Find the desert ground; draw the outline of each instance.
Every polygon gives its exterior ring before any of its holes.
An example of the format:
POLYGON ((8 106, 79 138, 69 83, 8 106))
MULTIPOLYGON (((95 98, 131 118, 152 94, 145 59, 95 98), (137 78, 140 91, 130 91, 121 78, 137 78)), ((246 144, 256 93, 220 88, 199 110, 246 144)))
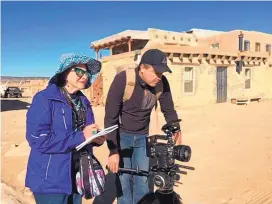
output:
MULTIPOLYGON (((272 125, 271 121, 272 115, 272 101, 262 101, 245 105, 236 105, 228 103, 210 105, 195 107, 184 107, 177 109, 179 115, 182 120, 183 144, 189 145, 192 149, 192 157, 190 161, 182 164, 195 167, 194 171, 187 170, 188 175, 182 175, 180 182, 175 190, 182 198, 183 204, 272 204, 272 125)), ((25 117, 27 109, 26 107, 31 102, 31 98, 25 98, 23 99, 3 99, 1 102, 1 119, 2 123, 1 134, 1 170, 2 196, 1 203, 15 204, 20 203, 34 203, 30 190, 24 188, 24 181, 27 159, 29 152, 29 148, 25 138, 25 117)), ((107 161, 108 150, 105 144, 101 147, 95 148, 95 154, 105 168, 107 161)), ((104 107, 94 107, 95 114, 97 123, 103 128, 104 107)), ((159 127, 165 123, 163 116, 159 114, 159 127)), ((151 133, 162 133, 157 129, 152 125, 151 133)), ((84 204, 93 202, 84 200, 84 204)), ((153 116, 151 124, 154 124, 153 116)))

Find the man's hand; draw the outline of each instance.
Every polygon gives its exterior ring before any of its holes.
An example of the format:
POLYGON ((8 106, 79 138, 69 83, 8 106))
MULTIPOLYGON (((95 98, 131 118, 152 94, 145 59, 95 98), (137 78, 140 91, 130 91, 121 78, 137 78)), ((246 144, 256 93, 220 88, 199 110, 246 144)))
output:
POLYGON ((172 137, 172 138, 174 142, 174 144, 179 145, 183 144, 182 143, 182 138, 181 131, 177 131, 179 132, 174 133, 172 137))
POLYGON ((108 161, 108 168, 109 168, 111 172, 116 173, 118 172, 119 164, 120 157, 118 153, 114 153, 116 154, 111 154, 113 155, 109 156, 108 161))

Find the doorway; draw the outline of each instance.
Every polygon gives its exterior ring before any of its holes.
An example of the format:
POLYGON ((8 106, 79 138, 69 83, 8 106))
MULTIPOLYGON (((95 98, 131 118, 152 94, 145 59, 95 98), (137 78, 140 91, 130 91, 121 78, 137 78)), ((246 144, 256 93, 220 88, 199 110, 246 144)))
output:
POLYGON ((217 67, 216 77, 217 83, 217 103, 222 103, 227 102, 227 68, 225 67, 217 67))

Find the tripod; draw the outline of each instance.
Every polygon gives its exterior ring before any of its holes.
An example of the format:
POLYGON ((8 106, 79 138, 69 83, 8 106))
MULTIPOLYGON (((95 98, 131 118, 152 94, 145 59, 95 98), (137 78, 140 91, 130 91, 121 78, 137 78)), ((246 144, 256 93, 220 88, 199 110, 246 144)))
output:
POLYGON ((138 203, 139 204, 162 204, 166 203, 173 204, 182 204, 182 200, 181 198, 176 192, 172 191, 171 193, 165 194, 164 194, 158 190, 157 189, 154 193, 150 193, 144 196, 138 203))
MULTIPOLYGON (((169 184, 162 188, 157 189, 155 192, 152 192, 145 195, 138 203, 139 204, 166 204, 164 203, 171 204, 182 204, 182 200, 180 196, 175 192, 173 188, 174 186, 174 182, 169 183, 169 184)), ((148 176, 153 176, 156 174, 156 170, 155 172, 151 171, 146 171, 138 169, 140 168, 135 169, 121 168, 119 168, 119 172, 137 174, 137 175, 148 176)), ((176 167, 180 167, 192 170, 195 168, 191 167, 182 165, 177 165, 176 163, 176 167)), ((187 172, 178 170, 177 172, 183 174, 187 174, 187 172)))

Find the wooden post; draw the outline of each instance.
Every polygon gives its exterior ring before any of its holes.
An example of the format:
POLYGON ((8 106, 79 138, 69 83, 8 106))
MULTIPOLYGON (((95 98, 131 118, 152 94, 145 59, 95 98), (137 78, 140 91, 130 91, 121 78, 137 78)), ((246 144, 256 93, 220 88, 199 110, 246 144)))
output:
POLYGON ((128 52, 131 52, 131 46, 132 40, 129 40, 128 43, 128 52))
POLYGON ((113 50, 112 50, 114 46, 110 46, 110 56, 113 55, 113 50))
POLYGON ((95 49, 95 56, 97 61, 98 59, 99 55, 98 57, 99 51, 99 49, 95 49))

